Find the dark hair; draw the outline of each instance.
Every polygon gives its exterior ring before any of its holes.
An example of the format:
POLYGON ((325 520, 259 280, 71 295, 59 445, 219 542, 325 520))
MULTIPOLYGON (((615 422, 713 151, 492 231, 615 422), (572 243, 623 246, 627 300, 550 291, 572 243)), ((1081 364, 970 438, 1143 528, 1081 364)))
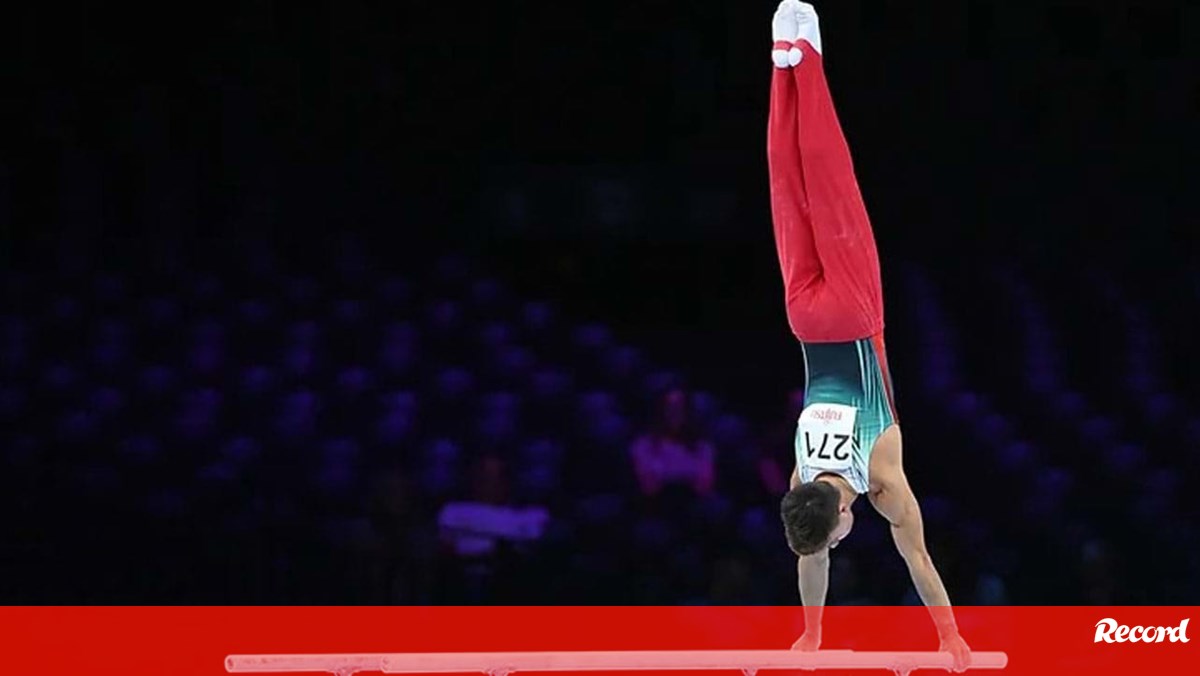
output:
POLYGON ((821 481, 814 481, 800 485, 787 493, 781 501, 781 514, 789 547, 796 553, 802 555, 811 555, 822 549, 837 524, 839 505, 839 495, 837 489, 831 484, 821 481))

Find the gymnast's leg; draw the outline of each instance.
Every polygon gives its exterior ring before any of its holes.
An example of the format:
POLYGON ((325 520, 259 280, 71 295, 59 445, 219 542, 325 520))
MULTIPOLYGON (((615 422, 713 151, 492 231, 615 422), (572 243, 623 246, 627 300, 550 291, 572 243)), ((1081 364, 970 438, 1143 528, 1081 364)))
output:
POLYGON ((825 75, 818 17, 810 4, 797 2, 798 34, 796 44, 803 56, 790 73, 795 83, 797 114, 797 130, 802 180, 812 235, 820 261, 824 287, 821 311, 827 315, 822 338, 831 341, 855 340, 876 335, 883 330, 883 305, 879 260, 871 225, 855 174, 850 151, 839 122, 825 75))
POLYGON ((821 268, 814 239, 800 152, 798 82, 789 68, 799 62, 802 52, 795 46, 798 30, 795 2, 784 1, 779 7, 773 21, 774 48, 772 55, 775 66, 772 83, 768 128, 768 156, 771 201, 775 241, 783 278, 789 320, 798 337, 813 326, 803 318, 819 291, 821 268))

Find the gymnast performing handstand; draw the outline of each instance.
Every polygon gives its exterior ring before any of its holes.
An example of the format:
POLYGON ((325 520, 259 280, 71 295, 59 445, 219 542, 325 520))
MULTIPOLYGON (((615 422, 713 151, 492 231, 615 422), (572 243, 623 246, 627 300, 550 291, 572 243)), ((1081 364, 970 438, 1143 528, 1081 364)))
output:
POLYGON ((862 494, 889 523, 896 547, 906 563, 920 597, 929 608, 939 634, 942 651, 953 654, 956 671, 969 665, 970 653, 957 628, 949 597, 926 548, 920 508, 907 480, 902 463, 902 446, 883 337, 883 299, 878 255, 870 223, 823 70, 823 50, 817 14, 811 5, 794 0, 783 0, 774 16, 772 58, 774 66, 768 136, 768 149, 774 234, 782 271, 789 325, 803 347, 806 370, 806 400, 795 437, 796 466, 781 509, 788 545, 798 557, 799 587, 806 614, 806 629, 794 648, 817 651, 821 642, 821 617, 827 594, 830 551, 849 534, 853 525, 852 504, 862 494))

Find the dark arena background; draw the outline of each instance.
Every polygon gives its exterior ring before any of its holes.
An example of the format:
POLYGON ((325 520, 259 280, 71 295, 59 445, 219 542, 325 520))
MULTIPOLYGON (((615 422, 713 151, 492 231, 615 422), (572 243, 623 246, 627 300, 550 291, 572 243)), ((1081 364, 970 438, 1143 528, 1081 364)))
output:
MULTIPOLYGON (((0 156, 0 601, 7 603, 296 604, 798 604, 795 567, 779 522, 805 365, 787 324, 771 226, 766 157, 772 11, 770 2, 336 2, 312 6, 260 0, 191 8, 22 5, 4 22, 4 139, 0 156), (630 450, 645 435, 666 434, 714 449, 713 483, 644 488, 630 450)), ((1200 604, 1196 482, 1200 460, 1200 297, 1195 178, 1200 79, 1198 8, 1183 2, 900 2, 820 1, 828 75, 879 243, 887 301, 888 341, 910 480, 922 504, 931 551, 955 604, 1200 604)), ((860 500, 856 531, 833 555, 830 604, 919 604, 884 522, 860 500)))

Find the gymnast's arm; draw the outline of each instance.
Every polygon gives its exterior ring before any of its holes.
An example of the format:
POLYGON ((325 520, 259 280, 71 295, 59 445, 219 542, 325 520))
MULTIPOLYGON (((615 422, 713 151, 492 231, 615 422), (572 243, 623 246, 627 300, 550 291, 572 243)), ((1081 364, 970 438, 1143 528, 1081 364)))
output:
POLYGON ((869 498, 877 511, 889 521, 894 542, 906 564, 919 595, 927 607, 936 626, 943 650, 954 654, 956 671, 964 668, 969 662, 969 650, 960 635, 947 592, 927 550, 919 504, 908 483, 898 459, 893 462, 884 462, 880 468, 872 468, 874 479, 881 488, 869 498))
MULTIPOLYGON (((829 579, 829 549, 825 548, 814 554, 799 556, 797 565, 799 588, 805 614, 805 631, 793 646, 795 650, 817 651, 821 644, 823 609, 826 601, 829 579)), ((793 473, 790 484, 791 488, 796 488, 800 482, 797 468, 793 473)))
MULTIPOLYGON (((893 539, 899 552, 905 561, 917 590, 925 604, 932 607, 948 607, 950 603, 946 590, 927 550, 924 535, 922 518, 918 502, 902 476, 895 484, 884 489, 874 498, 875 506, 890 523, 893 539)), ((946 615, 946 622, 939 622, 939 633, 956 631, 952 615, 946 615)))

